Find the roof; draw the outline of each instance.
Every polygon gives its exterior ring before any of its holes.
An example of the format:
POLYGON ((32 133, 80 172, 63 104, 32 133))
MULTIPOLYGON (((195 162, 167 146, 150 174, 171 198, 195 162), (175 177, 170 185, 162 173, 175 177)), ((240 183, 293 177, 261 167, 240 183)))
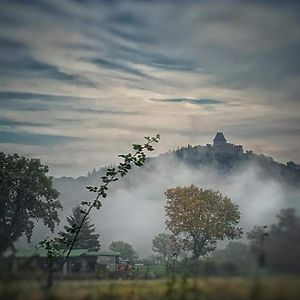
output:
POLYGON ((104 252, 100 252, 90 251, 92 252, 87 252, 86 251, 85 256, 119 256, 122 254, 119 252, 107 252, 109 251, 104 252))
POLYGON ((217 132, 216 137, 215 135, 214 141, 217 141, 226 142, 226 140, 224 136, 223 132, 217 132))
POLYGON ((77 257, 83 255, 86 251, 87 253, 88 249, 75 249, 71 251, 69 257, 77 257))
MULTIPOLYGON (((42 257, 47 257, 47 250, 43 249, 20 249, 13 253, 13 251, 8 251, 4 253, 4 257, 8 257, 13 255, 17 258, 27 258, 35 256, 42 257)), ((70 252, 70 257, 89 256, 120 256, 120 252, 106 252, 92 251, 88 251, 88 249, 75 249, 70 252)), ((61 252, 61 256, 65 256, 63 254, 63 249, 61 252)))
POLYGON ((217 132, 217 133, 213 141, 214 142, 213 145, 216 146, 222 146, 227 144, 227 142, 225 138, 223 133, 221 132, 217 132))

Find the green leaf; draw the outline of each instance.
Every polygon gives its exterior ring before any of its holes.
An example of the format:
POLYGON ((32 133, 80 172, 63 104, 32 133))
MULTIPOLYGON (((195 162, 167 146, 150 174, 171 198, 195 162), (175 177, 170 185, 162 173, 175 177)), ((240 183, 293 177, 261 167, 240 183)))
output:
POLYGON ((132 146, 134 150, 139 151, 143 150, 142 149, 142 146, 139 144, 133 144, 132 146))

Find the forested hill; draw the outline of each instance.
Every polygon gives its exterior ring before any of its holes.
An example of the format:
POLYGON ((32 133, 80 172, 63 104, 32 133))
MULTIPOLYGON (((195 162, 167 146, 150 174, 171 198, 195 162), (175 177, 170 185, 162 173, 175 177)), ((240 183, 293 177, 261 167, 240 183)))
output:
MULTIPOLYGON (((236 148, 226 144, 225 148, 210 146, 188 146, 148 159, 143 168, 134 167, 128 175, 111 185, 107 198, 102 200, 103 208, 99 211, 93 212, 92 219, 96 226, 97 232, 101 234, 101 243, 104 249, 112 240, 126 240, 135 245, 140 253, 151 254, 151 242, 154 236, 165 230, 165 217, 164 207, 166 199, 164 193, 168 188, 193 184, 205 188, 210 188, 230 197, 233 201, 239 205, 241 213, 241 225, 246 233, 255 225, 266 224, 273 221, 281 208, 290 207, 300 209, 300 166, 293 163, 282 164, 275 161, 271 158, 248 151, 244 152, 241 148, 236 148)), ((60 199, 64 208, 60 216, 62 221, 61 226, 65 224, 65 218, 72 213, 72 209, 83 200, 93 200, 95 195, 87 191, 86 186, 101 185, 100 177, 104 175, 105 167, 78 178, 65 177, 54 179, 55 188, 61 193, 60 199)))
POLYGON ((224 151, 209 144, 205 146, 190 146, 179 148, 160 156, 163 157, 170 155, 174 156, 176 159, 184 164, 194 168, 212 167, 221 172, 233 172, 250 165, 254 165, 260 169, 261 175, 280 180, 284 183, 295 185, 300 184, 300 165, 290 161, 285 164, 275 161, 272 157, 261 154, 257 154, 252 151, 238 152, 233 151, 227 149, 224 151))
MULTIPOLYGON (((187 145, 189 146, 178 148, 156 157, 148 158, 144 167, 140 170, 136 170, 124 180, 128 184, 134 184, 134 179, 135 175, 140 175, 148 171, 154 171, 157 167, 161 165, 172 168, 176 165, 182 165, 190 168, 194 170, 200 170, 204 168, 212 168, 221 173, 231 173, 247 167, 251 165, 257 167, 258 174, 263 179, 275 179, 280 181, 284 184, 295 186, 300 186, 300 165, 290 161, 285 164, 275 161, 272 157, 261 154, 257 154, 250 150, 244 152, 224 151, 221 149, 217 149, 213 146, 209 144, 205 146, 198 145, 196 146, 187 145)), ((99 178, 105 173, 105 167, 89 172, 86 176, 82 176, 75 179, 71 177, 63 177, 54 179, 55 184, 65 183, 69 182, 71 185, 76 182, 79 184, 89 184, 99 182, 99 178)))

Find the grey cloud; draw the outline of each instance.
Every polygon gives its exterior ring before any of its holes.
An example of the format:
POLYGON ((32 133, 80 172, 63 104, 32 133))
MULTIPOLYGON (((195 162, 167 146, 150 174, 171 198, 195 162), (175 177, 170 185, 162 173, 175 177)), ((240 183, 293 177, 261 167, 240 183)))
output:
POLYGON ((90 99, 87 97, 83 97, 63 95, 47 94, 38 93, 32 92, 25 92, 3 91, 0 90, 0 105, 2 109, 6 109, 16 111, 32 112, 45 111, 59 110, 72 111, 76 111, 75 107, 76 103, 84 100, 88 101, 90 99))
POLYGON ((127 40, 145 44, 152 44, 156 42, 156 39, 150 35, 145 35, 147 34, 140 33, 135 30, 126 30, 116 27, 118 28, 111 28, 109 29, 110 33, 127 40))
POLYGON ((269 119, 263 118, 259 119, 255 119, 249 120, 239 122, 239 126, 235 128, 228 129, 228 133, 234 133, 235 136, 241 138, 250 138, 255 139, 260 138, 264 138, 267 140, 271 138, 285 136, 300 136, 300 120, 295 118, 283 119, 269 119))
POLYGON ((5 2, 1 3, 2 4, 4 9, 3 8, 0 12, 0 22, 1 26, 6 27, 20 28, 26 24, 25 20, 17 17, 16 15, 12 14, 8 8, 10 7, 9 4, 11 4, 10 1, 5 2))
POLYGON ((116 14, 112 14, 109 19, 110 19, 110 22, 115 23, 117 23, 123 25, 128 25, 132 27, 136 27, 140 28, 145 27, 145 22, 141 16, 137 16, 137 15, 131 12, 127 11, 128 12, 120 12, 116 14))
POLYGON ((3 100, 9 100, 18 99, 22 100, 35 99, 42 99, 48 101, 67 101, 75 99, 86 99, 86 97, 84 97, 64 95, 47 94, 32 92, 24 92, 3 90, 1 91, 0 92, 0 101, 3 100))
MULTIPOLYGON (((295 94, 299 93, 299 87, 295 84, 291 90, 286 90, 284 83, 293 78, 298 78, 300 75, 300 64, 297 58, 300 48, 300 43, 295 42, 287 47, 281 47, 281 49, 269 50, 265 50, 263 49, 249 60, 248 67, 243 70, 235 70, 226 76, 218 79, 218 83, 224 86, 230 86, 235 88, 246 89, 250 87, 256 87, 265 90, 270 89, 274 91, 278 90, 285 91, 289 97, 284 100, 298 100, 295 94)), ((243 58, 237 60, 242 64, 243 58)), ((277 101, 276 96, 272 100, 277 101)))
POLYGON ((161 102, 170 103, 186 103, 198 105, 204 105, 202 106, 211 105, 215 105, 224 104, 225 102, 225 101, 213 99, 205 99, 201 98, 197 99, 183 98, 171 98, 169 99, 152 99, 152 100, 161 102))
POLYGON ((124 46, 121 46, 112 50, 114 55, 130 61, 134 63, 144 64, 150 66, 161 69, 166 70, 192 71, 199 70, 199 66, 193 61, 189 59, 185 59, 178 57, 172 57, 171 54, 167 55, 163 54, 158 52, 160 51, 154 49, 150 50, 146 48, 144 49, 136 49, 124 46))
POLYGON ((146 75, 142 72, 135 68, 130 67, 125 64, 115 62, 111 60, 100 58, 92 58, 94 59, 89 59, 86 61, 90 61, 90 62, 99 66, 102 68, 105 68, 111 70, 116 70, 124 73, 128 73, 132 75, 144 77, 146 77, 146 75))
POLYGON ((109 32, 116 36, 124 39, 130 41, 132 41, 144 44, 150 44, 155 43, 156 40, 153 34, 145 30, 147 26, 145 20, 145 18, 141 15, 136 14, 134 11, 130 12, 127 10, 121 11, 123 10, 118 10, 110 15, 106 19, 106 27, 109 32))
POLYGON ((7 50, 8 51, 12 51, 21 50, 21 52, 24 48, 24 44, 19 41, 14 40, 6 37, 2 37, 1 39, 0 37, 0 50, 1 56, 5 54, 7 50))
MULTIPOLYGON (((130 44, 135 43, 136 47, 125 47, 113 37, 106 38, 103 45, 103 36, 99 34, 93 37, 101 46, 102 51, 108 59, 104 57, 95 58, 91 57, 92 62, 106 68, 141 76, 146 75, 137 70, 124 64, 116 63, 115 59, 120 53, 131 62, 135 62, 164 69, 179 70, 192 70, 202 67, 206 72, 215 76, 216 82, 221 85, 237 88, 244 88, 254 86, 261 88, 268 88, 273 84, 274 89, 288 77, 298 75, 296 55, 299 51, 299 44, 295 41, 294 45, 290 44, 288 28, 295 28, 299 25, 292 8, 292 1, 283 6, 276 3, 270 7, 262 5, 257 2, 245 5, 233 1, 228 5, 210 5, 193 1, 184 6, 177 3, 173 6, 167 1, 160 3, 156 2, 151 5, 141 2, 115 3, 114 10, 107 9, 107 5, 91 1, 90 9, 99 11, 99 20, 93 15, 87 28, 82 21, 87 19, 84 12, 88 7, 77 5, 82 8, 82 16, 78 18, 77 10, 75 26, 81 25, 79 29, 83 35, 95 32, 95 27, 121 37, 130 44), (282 40, 281 47, 277 47, 276 40, 282 40), (176 30, 173 24, 175 16, 179 16, 176 22, 176 30), (264 18, 263 11, 269 13, 264 18), (295 71, 294 75, 290 73, 290 69, 295 71), (107 15, 100 11, 104 8, 107 15), (110 57, 111 52, 116 54, 110 57), (143 43, 148 43, 149 47, 143 43)), ((66 26, 65 30, 73 24, 70 10, 65 22, 66 26)), ((57 77, 71 80, 77 80, 70 74, 63 74, 57 73, 57 77)), ((36 5, 44 14, 48 13, 44 5, 36 5)), ((50 5, 61 11, 60 5, 50 5)))
POLYGON ((80 108, 76 109, 76 111, 84 113, 101 114, 105 114, 122 115, 140 115, 140 113, 139 112, 131 111, 113 110, 105 110, 89 108, 80 108))
POLYGON ((23 78, 29 76, 35 78, 46 78, 53 79, 61 81, 67 81, 85 86, 90 86, 94 87, 96 85, 90 81, 85 77, 81 75, 68 73, 59 69, 57 66, 53 65, 43 62, 41 62, 31 57, 28 56, 23 58, 19 57, 13 61, 5 61, 5 56, 1 63, 0 77, 1 76, 9 77, 7 76, 23 78))
POLYGON ((81 74, 74 74, 70 72, 67 72, 58 66, 38 59, 31 54, 30 46, 23 42, 11 37, 7 37, 0 34, 0 63, 1 67, 0 72, 0 77, 7 78, 36 78, 54 79, 61 81, 67 81, 79 85, 91 87, 95 87, 95 83, 91 81, 85 76, 81 74))

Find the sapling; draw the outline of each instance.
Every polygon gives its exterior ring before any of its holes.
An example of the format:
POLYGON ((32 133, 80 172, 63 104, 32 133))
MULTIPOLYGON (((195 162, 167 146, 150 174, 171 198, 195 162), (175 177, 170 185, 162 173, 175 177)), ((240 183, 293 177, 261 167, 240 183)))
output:
POLYGON ((143 144, 133 144, 132 147, 134 151, 133 153, 124 154, 118 155, 124 160, 115 167, 107 168, 105 175, 101 177, 102 184, 99 186, 87 186, 88 191, 95 194, 95 199, 92 201, 82 201, 80 205, 80 211, 83 216, 79 224, 74 224, 66 229, 69 234, 73 234, 73 238, 68 239, 61 235, 52 239, 48 238, 38 244, 47 251, 48 276, 47 285, 49 289, 53 284, 52 276, 54 272, 62 268, 69 258, 72 250, 78 238, 80 232, 85 221, 88 217, 93 208, 99 210, 102 205, 101 198, 106 198, 108 193, 110 184, 117 181, 126 175, 133 166, 142 167, 146 160, 146 156, 145 151, 154 151, 152 144, 158 143, 160 137, 158 133, 155 137, 145 137, 146 142, 143 144), (63 259, 56 267, 54 264, 54 259, 59 257, 63 254, 63 259), (63 251, 60 250, 62 244, 66 245, 63 251))

